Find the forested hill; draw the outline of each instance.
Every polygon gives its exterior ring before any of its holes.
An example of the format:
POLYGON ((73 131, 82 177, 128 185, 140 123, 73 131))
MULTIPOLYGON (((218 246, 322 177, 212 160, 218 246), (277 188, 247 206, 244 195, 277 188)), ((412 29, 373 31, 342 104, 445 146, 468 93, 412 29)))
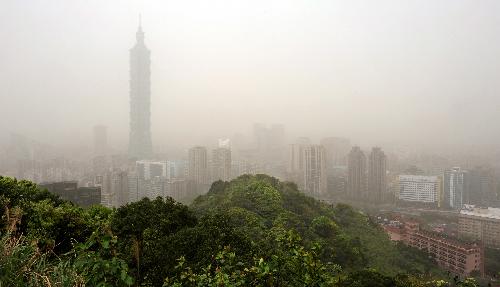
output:
POLYGON ((347 205, 341 204, 333 207, 305 195, 298 190, 296 184, 289 182, 282 182, 272 177, 265 175, 244 175, 230 182, 217 181, 213 184, 208 194, 198 197, 191 206, 193 211, 199 216, 214 214, 225 214, 234 221, 233 225, 248 235, 249 239, 259 247, 263 247, 262 254, 267 254, 266 243, 270 241, 266 235, 285 230, 294 230, 298 232, 305 247, 311 247, 318 243, 321 248, 321 261, 338 264, 347 271, 369 268, 392 276, 399 273, 428 274, 438 273, 434 263, 430 261, 425 254, 400 244, 393 243, 379 226, 371 222, 369 218, 347 205))
POLYGON ((451 284, 435 280, 440 274, 423 253, 390 242, 384 232, 365 216, 345 205, 332 207, 301 194, 294 183, 281 182, 266 175, 250 176, 246 175, 229 182, 215 182, 207 194, 198 198, 189 207, 176 202, 170 198, 145 199, 116 209, 110 209, 99 206, 83 209, 40 189, 33 183, 0 176, 0 286, 402 286, 475 286, 474 282, 468 280, 451 284))

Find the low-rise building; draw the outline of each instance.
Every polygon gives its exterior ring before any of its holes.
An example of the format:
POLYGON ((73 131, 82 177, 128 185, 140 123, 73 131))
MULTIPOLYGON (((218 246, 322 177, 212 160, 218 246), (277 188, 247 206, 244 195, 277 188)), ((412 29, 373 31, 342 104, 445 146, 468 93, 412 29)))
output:
POLYGON ((482 241, 485 246, 495 248, 500 248, 500 208, 484 207, 477 207, 473 205, 464 205, 460 212, 458 222, 458 232, 460 237, 465 238, 482 241))
POLYGON ((476 242, 472 243, 463 241, 456 238, 452 238, 443 236, 438 233, 420 229, 418 222, 405 222, 398 224, 383 225, 384 229, 393 241, 401 241, 409 246, 417 248, 426 252, 432 257, 441 268, 463 277, 468 276, 473 272, 477 272, 482 275, 484 274, 484 249, 482 245, 476 242))
POLYGON ((58 195, 61 199, 70 201, 78 205, 85 207, 93 205, 97 205, 101 203, 101 187, 78 187, 77 181, 64 181, 62 182, 43 183, 39 185, 42 189, 47 189, 48 191, 58 195))

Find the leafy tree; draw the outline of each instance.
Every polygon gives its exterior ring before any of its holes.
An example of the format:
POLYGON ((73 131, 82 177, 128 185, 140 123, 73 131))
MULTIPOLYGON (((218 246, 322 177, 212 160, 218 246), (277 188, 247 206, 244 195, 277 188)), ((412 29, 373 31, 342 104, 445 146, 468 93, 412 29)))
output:
POLYGON ((160 241, 184 228, 194 226, 197 220, 188 207, 176 202, 170 197, 164 199, 159 197, 154 200, 146 198, 134 203, 130 203, 117 209, 113 215, 111 221, 111 229, 121 242, 120 251, 124 254, 128 254, 128 259, 131 265, 135 270, 137 280, 142 283, 142 260, 149 266, 144 266, 144 273, 148 274, 148 269, 157 266, 157 262, 153 262, 147 258, 153 257, 157 251, 149 248, 147 253, 144 253, 144 246, 149 244, 155 246, 160 241))

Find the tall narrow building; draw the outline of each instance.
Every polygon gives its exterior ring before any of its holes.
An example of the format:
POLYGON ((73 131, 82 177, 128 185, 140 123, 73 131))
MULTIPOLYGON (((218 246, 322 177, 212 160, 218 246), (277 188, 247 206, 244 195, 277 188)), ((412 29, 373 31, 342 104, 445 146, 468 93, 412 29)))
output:
POLYGON ((369 157, 368 176, 368 198, 376 202, 383 202, 383 196, 386 191, 386 157, 383 151, 378 147, 373 147, 369 157))
POLYGON ((327 180, 325 162, 325 154, 324 147, 320 145, 310 145, 305 147, 303 151, 304 187, 304 191, 309 194, 317 196, 324 196, 327 191, 327 180))
POLYGON ((150 76, 150 52, 145 45, 144 40, 144 33, 140 24, 136 36, 137 43, 130 51, 130 124, 129 147, 129 156, 138 159, 146 159, 152 157, 152 144, 150 122, 151 115, 150 76))
POLYGON ((296 183, 300 189, 304 190, 304 151, 310 144, 310 139, 303 137, 297 139, 295 143, 289 145, 287 166, 286 173, 286 177, 288 181, 291 181, 296 183))
POLYGON ((197 146, 190 149, 188 153, 188 179, 199 185, 208 184, 208 169, 207 150, 205 147, 197 146))
POLYGON ((222 180, 225 181, 229 181, 231 178, 231 149, 223 147, 220 147, 213 150, 212 155, 212 181, 222 180))
POLYGON ((365 199, 366 193, 366 159, 365 155, 359 146, 354 146, 351 150, 348 156, 348 193, 349 197, 359 200, 365 199))
POLYGON ((467 171, 463 170, 459 167, 455 167, 451 169, 445 170, 444 175, 444 193, 445 207, 458 210, 462 208, 463 204, 465 204, 469 191, 469 175, 467 171))

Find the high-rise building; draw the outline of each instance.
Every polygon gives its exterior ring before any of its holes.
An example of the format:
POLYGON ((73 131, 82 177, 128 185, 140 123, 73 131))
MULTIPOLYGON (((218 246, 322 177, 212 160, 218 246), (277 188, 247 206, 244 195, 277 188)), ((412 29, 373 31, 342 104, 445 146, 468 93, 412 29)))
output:
POLYGON ((136 169, 138 174, 142 179, 149 180, 158 177, 166 178, 167 176, 167 162, 165 161, 158 161, 142 160, 136 162, 136 169))
POLYGON ((130 51, 130 124, 129 147, 129 155, 133 158, 143 159, 151 157, 152 153, 152 144, 150 123, 151 113, 150 78, 150 52, 144 42, 144 33, 140 24, 136 36, 137 43, 130 51))
POLYGON ((231 150, 228 148, 220 147, 212 150, 212 180, 215 181, 219 180, 228 181, 231 179, 231 150))
POLYGON ((107 128, 106 126, 98 125, 99 126, 94 126, 93 133, 94 131, 94 155, 96 155, 100 156, 104 155, 108 152, 107 133, 107 128))
POLYGON ((325 149, 325 159, 327 170, 331 170, 337 166, 347 166, 347 159, 349 152, 351 149, 351 144, 349 139, 336 137, 328 137, 330 138, 325 138, 320 141, 320 143, 325 149))
POLYGON ((108 207, 118 207, 124 205, 128 203, 128 195, 129 189, 128 187, 129 181, 127 172, 119 170, 114 171, 110 171, 106 172, 103 176, 97 176, 97 178, 101 178, 101 183, 96 182, 96 185, 101 187, 101 205, 108 207))
POLYGON ((310 142, 309 138, 302 137, 297 139, 295 143, 289 145, 287 166, 286 173, 287 180, 294 182, 300 187, 298 188, 304 189, 304 151, 309 145, 310 147, 310 142))
POLYGON ((383 197, 386 192, 386 157, 383 151, 378 147, 373 147, 369 157, 368 172, 368 185, 367 189, 368 193, 368 197, 376 202, 383 202, 383 197))
POLYGON ((351 150, 348 156, 348 180, 347 178, 348 185, 348 189, 347 187, 349 197, 356 199, 364 199, 366 192, 367 177, 366 170, 366 157, 362 150, 361 150, 359 146, 354 146, 351 150))
POLYGON ((399 175, 399 188, 400 188, 398 197, 400 201, 415 202, 437 205, 439 201, 441 184, 440 180, 438 176, 407 175, 399 175))
POLYGON ((137 173, 132 173, 128 175, 128 202, 134 202, 146 197, 152 199, 154 199, 159 196, 164 197, 167 195, 167 188, 168 182, 166 178, 157 176, 149 179, 146 179, 141 175, 137 173))
POLYGON ((444 174, 443 193, 444 191, 444 206, 448 208, 455 209, 461 209, 466 202, 466 198, 469 191, 469 179, 468 172, 464 170, 460 169, 460 167, 455 167, 445 171, 444 174))
POLYGON ((307 193, 318 196, 326 194, 327 190, 327 177, 325 165, 325 153, 324 148, 320 145, 309 145, 304 148, 303 153, 303 161, 304 183, 304 191, 307 193))
POLYGON ((168 161, 167 162, 167 178, 168 180, 179 179, 185 179, 187 174, 187 165, 188 165, 187 161, 183 160, 170 160, 168 161))
POLYGON ((124 205, 128 203, 128 173, 125 171, 118 171, 113 173, 111 184, 112 189, 115 196, 115 201, 113 202, 114 206, 120 206, 124 205))
POLYGON ((205 147, 197 146, 190 149, 188 153, 188 179, 198 184, 208 184, 208 171, 207 150, 205 147))

